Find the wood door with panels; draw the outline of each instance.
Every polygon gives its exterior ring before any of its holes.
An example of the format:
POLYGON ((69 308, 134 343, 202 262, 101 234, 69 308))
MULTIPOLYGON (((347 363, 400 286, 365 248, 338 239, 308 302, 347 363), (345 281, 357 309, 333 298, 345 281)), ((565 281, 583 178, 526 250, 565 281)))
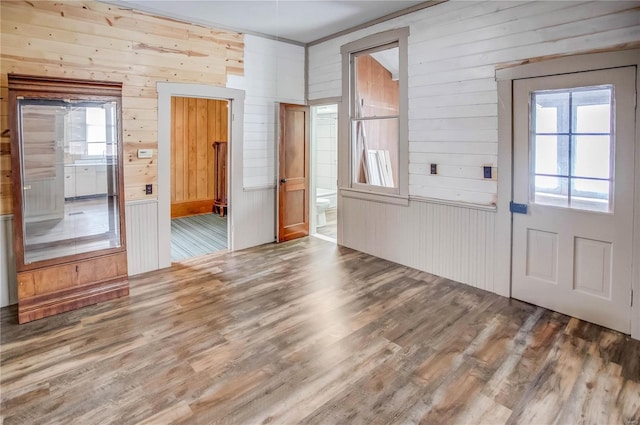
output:
POLYGON ((512 296, 516 298, 626 333, 630 332, 633 232, 634 178, 636 67, 624 67, 612 69, 516 80, 513 87, 514 128, 513 189, 512 296))
POLYGON ((309 158, 310 151, 309 146, 309 107, 299 105, 281 104, 279 114, 280 123, 278 193, 278 235, 277 240, 281 242, 302 237, 309 235, 309 158))

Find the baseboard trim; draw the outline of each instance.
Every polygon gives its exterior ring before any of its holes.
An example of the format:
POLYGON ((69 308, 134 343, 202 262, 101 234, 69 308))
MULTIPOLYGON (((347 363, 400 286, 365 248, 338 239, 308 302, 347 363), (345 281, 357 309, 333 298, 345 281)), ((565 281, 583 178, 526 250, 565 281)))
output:
POLYGON ((214 199, 209 200, 191 201, 187 202, 177 203, 171 205, 171 219, 176 218, 194 215, 210 213, 213 212, 214 199))

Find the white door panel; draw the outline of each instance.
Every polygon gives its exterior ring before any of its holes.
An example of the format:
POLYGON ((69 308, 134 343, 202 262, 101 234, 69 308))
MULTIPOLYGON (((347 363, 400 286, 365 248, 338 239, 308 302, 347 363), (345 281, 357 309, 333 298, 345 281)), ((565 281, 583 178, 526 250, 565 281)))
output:
POLYGON ((513 99, 514 111, 514 202, 528 205, 527 214, 513 214, 512 291, 513 297, 627 333, 630 329, 632 264, 633 192, 635 127, 634 110, 636 67, 626 67, 605 70, 519 80, 514 81, 513 99), (610 99, 610 107, 603 101, 608 95, 610 99))

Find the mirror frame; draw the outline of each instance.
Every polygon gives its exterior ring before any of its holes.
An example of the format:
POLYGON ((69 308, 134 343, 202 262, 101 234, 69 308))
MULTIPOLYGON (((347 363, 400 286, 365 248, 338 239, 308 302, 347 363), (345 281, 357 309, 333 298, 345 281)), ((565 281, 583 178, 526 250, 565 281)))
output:
POLYGON ((11 156, 11 164, 14 224, 14 248, 16 263, 16 270, 20 272, 94 257, 98 255, 106 255, 126 251, 126 229, 124 195, 123 140, 122 117, 122 83, 116 82, 97 81, 22 75, 16 74, 8 74, 9 98, 8 97, 9 113, 11 156), (100 101, 115 101, 117 106, 116 122, 117 148, 117 164, 118 218, 120 229, 120 246, 41 260, 25 264, 24 229, 22 182, 22 148, 19 135, 19 115, 18 101, 24 98, 49 100, 100 101))

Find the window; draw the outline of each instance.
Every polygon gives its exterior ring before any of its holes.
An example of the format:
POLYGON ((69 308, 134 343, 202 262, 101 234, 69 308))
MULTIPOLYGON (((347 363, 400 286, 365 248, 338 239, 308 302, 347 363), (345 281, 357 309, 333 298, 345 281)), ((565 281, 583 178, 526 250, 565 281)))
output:
POLYGON ((113 102, 83 102, 73 105, 68 114, 67 130, 69 135, 68 146, 69 153, 81 157, 102 157, 114 155, 116 122, 115 105, 113 102))
POLYGON ((349 100, 347 123, 349 139, 349 188, 357 190, 389 195, 408 196, 407 85, 407 48, 408 28, 373 35, 343 46, 343 78, 349 82, 343 85, 343 98, 349 100))
POLYGON ((606 212, 610 212, 612 203, 611 197, 613 181, 612 161, 614 148, 612 122, 612 85, 571 89, 533 92, 531 96, 531 139, 533 180, 531 187, 531 199, 534 203, 578 209, 606 212))

